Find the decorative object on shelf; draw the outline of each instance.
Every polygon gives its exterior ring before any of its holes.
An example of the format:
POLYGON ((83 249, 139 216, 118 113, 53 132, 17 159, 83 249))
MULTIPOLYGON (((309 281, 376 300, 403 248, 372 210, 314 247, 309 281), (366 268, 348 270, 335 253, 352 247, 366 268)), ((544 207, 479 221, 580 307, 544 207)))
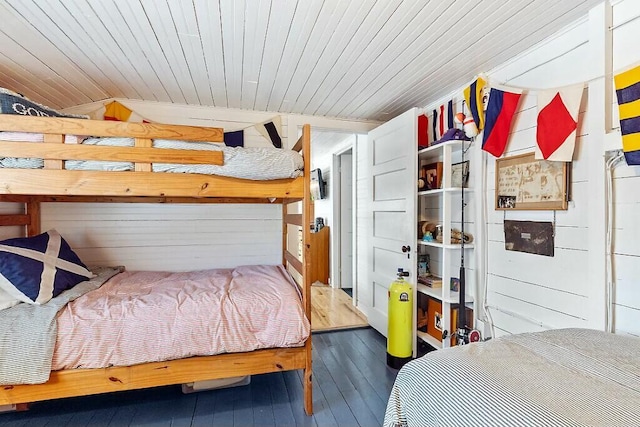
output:
POLYGON ((432 190, 439 189, 441 185, 442 178, 443 164, 442 162, 436 162, 423 166, 423 172, 426 179, 428 189, 432 190))
POLYGON ((451 186, 459 188, 467 188, 469 175, 469 161, 466 161, 457 163, 451 165, 452 175, 451 186))
MULTIPOLYGON (((451 239, 450 244, 461 244, 463 237, 463 233, 459 230, 455 228, 451 228, 451 239)), ((464 232, 464 244, 468 244, 473 242, 473 236, 469 233, 464 232)), ((443 237, 442 233, 437 236, 435 240, 440 243, 443 243, 443 237)))
POLYGON ((425 276, 429 274, 430 274, 430 255, 428 254, 422 254, 418 255, 418 276, 425 276))
POLYGON ((441 288, 442 286, 442 279, 439 277, 432 275, 428 275, 424 276, 418 276, 418 283, 419 283, 431 288, 441 288))
POLYGON ((470 139, 465 134, 462 130, 456 128, 452 128, 447 130, 443 136, 439 139, 431 144, 433 146, 444 142, 451 141, 469 141, 470 139))
POLYGON ((435 231, 436 233, 437 226, 434 222, 426 221, 420 221, 418 224, 418 229, 417 233, 418 235, 418 239, 422 239, 425 234, 429 233, 433 238, 435 231))
POLYGON ((418 191, 425 191, 429 188, 427 188, 427 183, 425 178, 420 177, 418 180, 417 187, 418 185, 418 191))
POLYGON ((450 290, 455 292, 459 292, 460 281, 458 278, 452 277, 450 279, 450 290))
POLYGON ((568 163, 543 160, 535 160, 534 152, 505 158, 496 159, 495 210, 567 210, 569 197, 569 168, 568 163))
POLYGON ((439 331, 441 331, 443 330, 442 325, 442 316, 440 312, 435 312, 434 315, 434 328, 439 331))
POLYGON ((553 257, 554 255, 554 226, 552 222, 521 221, 509 220, 504 220, 505 246, 506 250, 523 252, 528 253, 553 257))

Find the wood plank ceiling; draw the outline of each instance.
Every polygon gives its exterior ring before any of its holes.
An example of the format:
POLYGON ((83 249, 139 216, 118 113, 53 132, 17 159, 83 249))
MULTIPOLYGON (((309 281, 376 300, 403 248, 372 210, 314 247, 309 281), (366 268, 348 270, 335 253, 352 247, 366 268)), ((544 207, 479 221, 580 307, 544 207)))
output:
POLYGON ((466 84, 477 72, 488 71, 585 15, 599 0, 135 0, 0 0, 0 84, 54 108, 64 108, 115 97, 356 119, 387 120, 413 106, 422 106, 466 84))

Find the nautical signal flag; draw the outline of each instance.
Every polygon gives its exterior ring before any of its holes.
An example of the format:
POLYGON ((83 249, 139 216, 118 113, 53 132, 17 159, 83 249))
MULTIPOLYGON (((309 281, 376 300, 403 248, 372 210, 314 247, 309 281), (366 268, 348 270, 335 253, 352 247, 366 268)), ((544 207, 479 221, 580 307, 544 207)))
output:
POLYGON ((223 136, 225 145, 233 147, 244 147, 244 130, 236 130, 238 131, 224 132, 223 136))
POLYGON ((538 117, 536 134, 537 146, 535 150, 535 158, 556 161, 572 162, 575 145, 580 104, 584 88, 584 82, 556 90, 545 90, 537 92, 538 117))
POLYGON ((454 116, 453 99, 444 104, 440 105, 439 109, 438 118, 438 127, 437 131, 438 135, 436 139, 440 139, 448 130, 454 127, 454 116))
POLYGON ((268 121, 254 125, 257 131, 264 137, 271 142, 274 147, 278 148, 282 148, 282 140, 280 134, 281 125, 281 121, 280 116, 277 116, 272 119, 268 121))
POLYGON ((492 87, 490 91, 488 103, 485 114, 485 123, 482 146, 482 149, 490 153, 496 157, 500 157, 504 151, 508 140, 513 117, 521 96, 521 92, 516 89, 510 89, 511 91, 502 90, 492 87))
POLYGON ((117 101, 113 101, 106 105, 105 104, 104 120, 115 121, 119 121, 128 122, 132 114, 132 110, 131 110, 117 101))
POLYGON ((621 130, 623 151, 628 165, 640 165, 640 66, 614 76, 615 87, 619 108, 620 128, 621 130))
POLYGON ((417 119, 418 133, 417 137, 418 141, 418 148, 420 149, 425 148, 429 146, 428 123, 428 117, 424 114, 420 114, 422 115, 418 115, 417 119))
POLYGON ((464 99, 471 115, 479 131, 484 130, 485 119, 483 103, 483 93, 486 81, 479 76, 471 85, 463 90, 464 99))
POLYGON ((104 106, 103 120, 111 121, 134 122, 150 123, 150 122, 138 114, 117 101, 112 101, 104 106))
POLYGON ((438 140, 440 138, 439 129, 438 122, 439 124, 438 117, 438 110, 434 109, 432 113, 432 139, 430 140, 434 141, 438 140))

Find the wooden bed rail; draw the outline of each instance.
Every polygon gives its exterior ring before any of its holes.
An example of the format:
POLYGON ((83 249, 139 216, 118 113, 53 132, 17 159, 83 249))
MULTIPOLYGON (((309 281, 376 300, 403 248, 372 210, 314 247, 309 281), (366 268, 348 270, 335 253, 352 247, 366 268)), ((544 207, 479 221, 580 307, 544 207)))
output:
POLYGON ((223 153, 219 151, 193 150, 180 150, 137 146, 127 147, 99 146, 92 145, 74 144, 48 143, 33 143, 0 141, 0 157, 23 157, 62 160, 86 160, 128 162, 163 163, 192 164, 204 164, 223 165, 223 153))
POLYGON ((102 137, 124 137, 158 139, 174 139, 192 141, 223 142, 223 129, 219 128, 145 123, 136 123, 109 121, 65 118, 20 116, 14 115, 0 115, 0 131, 26 132, 62 135, 78 135, 102 137))

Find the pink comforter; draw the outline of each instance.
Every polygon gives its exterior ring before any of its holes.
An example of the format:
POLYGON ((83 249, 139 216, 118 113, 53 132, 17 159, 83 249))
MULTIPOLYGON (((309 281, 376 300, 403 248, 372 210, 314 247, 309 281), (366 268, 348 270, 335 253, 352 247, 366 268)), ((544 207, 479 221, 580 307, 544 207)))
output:
POLYGON ((244 266, 239 268, 176 273, 164 272, 125 272, 118 274, 98 289, 90 292, 70 303, 59 313, 57 341, 53 361, 53 370, 79 368, 95 368, 130 365, 147 362, 184 358, 190 356, 249 351, 264 348, 301 346, 310 334, 310 324, 305 316, 297 288, 282 266, 244 266))

